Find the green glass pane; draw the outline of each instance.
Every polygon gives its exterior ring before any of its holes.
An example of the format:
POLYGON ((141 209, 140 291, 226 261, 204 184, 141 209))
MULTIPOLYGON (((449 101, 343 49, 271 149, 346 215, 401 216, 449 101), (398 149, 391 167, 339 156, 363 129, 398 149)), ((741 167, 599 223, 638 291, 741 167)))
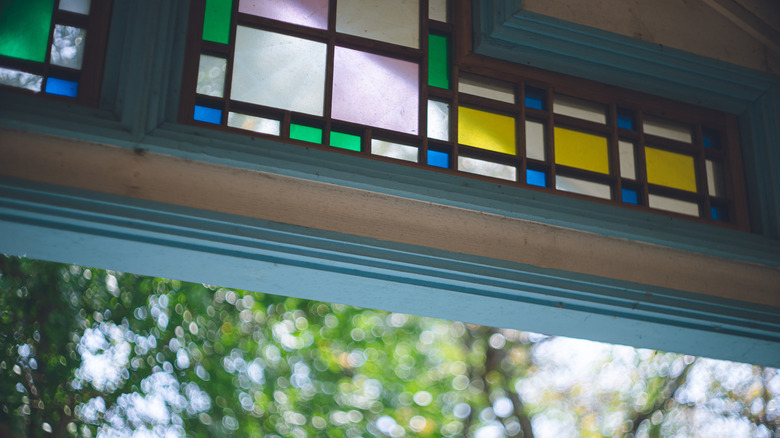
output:
POLYGON ((361 148, 361 137, 356 135, 332 131, 330 138, 330 144, 331 146, 360 152, 361 148))
POLYGON ((207 0, 205 14, 203 30, 203 39, 209 41, 226 44, 229 42, 230 26, 231 22, 232 0, 207 0))
POLYGON ((431 86, 448 89, 450 88, 449 67, 449 42, 448 38, 441 35, 429 34, 429 64, 428 62, 429 75, 428 83, 431 86))
POLYGON ((290 124, 290 139, 298 140, 315 143, 322 143, 322 137, 323 133, 322 129, 317 128, 308 126, 295 124, 290 124))
POLYGON ((0 4, 0 55, 44 63, 49 47, 48 43, 54 0, 2 0, 0 4))

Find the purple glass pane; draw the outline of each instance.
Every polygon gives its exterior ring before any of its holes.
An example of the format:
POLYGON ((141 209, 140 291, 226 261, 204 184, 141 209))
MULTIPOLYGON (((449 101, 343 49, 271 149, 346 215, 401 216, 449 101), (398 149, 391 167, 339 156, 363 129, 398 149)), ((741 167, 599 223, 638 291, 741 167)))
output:
POLYGON ((321 29, 327 29, 328 19, 328 0, 241 0, 239 4, 239 12, 273 19, 299 25, 321 29))
POLYGON ((419 88, 419 64, 336 46, 334 68, 332 114, 333 118, 376 127, 413 134, 418 134, 419 88))

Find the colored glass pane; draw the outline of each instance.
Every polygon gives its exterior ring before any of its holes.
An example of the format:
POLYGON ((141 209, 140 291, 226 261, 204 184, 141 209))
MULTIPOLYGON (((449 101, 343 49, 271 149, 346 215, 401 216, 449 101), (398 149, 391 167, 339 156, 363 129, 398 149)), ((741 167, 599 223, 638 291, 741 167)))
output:
POLYGON ((231 20, 232 0, 206 0, 205 14, 203 28, 203 40, 226 44, 229 42, 231 20))
POLYGON ((711 148, 720 148, 720 144, 718 132, 711 130, 707 129, 703 129, 703 146, 711 148))
POLYGON ((336 15, 336 30, 339 32, 394 44, 416 48, 420 47, 420 36, 419 32, 420 14, 419 0, 339 0, 336 15))
POLYGON ((450 155, 447 153, 429 149, 427 153, 427 164, 433 166, 443 168, 450 168, 450 155))
POLYGON ((442 102, 429 100, 428 104, 427 121, 428 125, 427 134, 428 137, 444 141, 449 141, 449 104, 442 102))
POLYGON ((330 135, 330 144, 331 146, 340 148, 359 152, 361 149, 361 137, 357 135, 333 131, 332 131, 330 135))
POLYGON ((53 42, 51 48, 50 61, 53 65, 57 65, 74 69, 81 69, 83 60, 86 31, 87 30, 75 27, 60 25, 55 25, 53 36, 53 42))
POLYGON ((299 25, 321 29, 327 29, 328 21, 328 0, 240 0, 238 9, 240 13, 244 13, 273 19, 299 25))
POLYGON ((526 180, 527 184, 542 187, 546 187, 547 185, 546 178, 547 180, 546 172, 531 169, 527 169, 526 174, 526 180))
POLYGON ((429 7, 428 18, 432 20, 447 22, 448 20, 447 6, 448 2, 447 0, 429 0, 429 7))
POLYGON ((609 185, 560 175, 555 176, 556 189, 564 191, 586 195, 606 199, 611 199, 611 189, 609 185))
POLYGON ((227 64, 227 60, 223 58, 205 55, 201 55, 200 58, 196 93, 212 96, 223 97, 224 91, 225 75, 227 64))
POLYGON ((221 124, 222 111, 218 109, 195 105, 194 110, 194 120, 215 124, 221 124))
POLYGON ((78 82, 77 82, 50 77, 46 80, 45 93, 56 95, 71 97, 76 97, 78 94, 78 82))
POLYGON ((418 160, 418 148, 413 146, 404 145, 377 139, 372 139, 371 144, 371 153, 373 154, 387 157, 406 161, 417 162, 418 160))
POLYGON ((526 140, 526 154, 527 158, 543 161, 546 161, 546 152, 545 148, 546 142, 545 126, 543 123, 526 120, 525 124, 526 140))
POLYGON ((322 143, 322 139, 323 131, 319 128, 291 123, 290 126, 290 138, 296 140, 304 141, 314 143, 322 143))
POLYGON ((85 15, 89 14, 91 2, 90 0, 60 0, 58 9, 85 15))
POLYGON ((40 92, 43 78, 41 76, 15 70, 0 67, 0 84, 20 88, 31 90, 36 92, 40 92))
POLYGON ((559 164, 605 174, 609 174, 609 162, 608 155, 607 138, 600 136, 558 127, 554 127, 555 145, 555 161, 559 164))
POLYGON ((516 149, 515 142, 515 119, 511 117, 489 112, 459 106, 458 115, 458 142, 462 144, 508 154, 515 154, 516 149))
POLYGON ((716 207, 714 207, 714 206, 710 208, 711 218, 714 220, 724 221, 728 221, 729 219, 728 210, 724 208, 716 207))
POLYGON ((469 74, 463 73, 459 78, 458 88, 459 92, 478 96, 509 103, 514 104, 515 100, 514 85, 510 83, 469 74))
POLYGON ((458 156, 458 170, 470 173, 512 181, 516 181, 516 167, 464 156, 458 156))
POLYGON ((697 191, 693 157, 650 147, 646 147, 645 151, 647 178, 649 183, 656 184, 664 186, 693 192, 697 191))
POLYGON ((679 123, 649 116, 644 117, 643 131, 647 134, 658 136, 688 143, 692 143, 691 129, 689 125, 679 123))
POLYGON ((555 95, 553 99, 553 113, 604 124, 606 123, 606 107, 602 104, 598 103, 561 95, 555 95))
POLYGON ((332 118, 412 134, 418 134, 419 88, 419 66, 415 63, 342 47, 335 47, 334 63, 332 103, 332 118))
POLYGON ((433 34, 429 34, 429 41, 428 68, 428 85, 446 89, 450 89, 450 66, 449 43, 449 39, 444 36, 433 34))
POLYGON ((54 4, 54 0, 5 0, 0 5, 0 55, 38 62, 44 62, 47 54, 50 28, 54 4))
POLYGON ((635 190, 630 189, 622 188, 622 201, 626 203, 634 204, 638 204, 638 192, 635 190))
POLYGON ((723 177, 723 171, 721 162, 710 160, 706 160, 705 164, 707 176, 708 192, 709 196, 721 197, 725 197, 725 187, 723 177))
POLYGON ((235 100, 321 116, 324 110, 326 50, 326 44, 309 40, 267 31, 238 26, 236 32, 236 42, 231 92, 231 98, 235 100))
POLYGON ((620 172, 621 177, 634 180, 636 177, 635 165, 634 148, 634 144, 627 141, 620 140, 618 144, 619 146, 620 172))
POLYGON ((532 87, 525 87, 525 107, 532 108, 542 110, 544 109, 544 103, 546 99, 546 91, 544 90, 532 87))
POLYGON ((651 194, 648 195, 648 203, 650 207, 667 211, 679 213, 692 216, 699 216, 699 211, 698 204, 692 202, 651 194))
POLYGON ((280 122, 276 120, 253 116, 233 112, 229 112, 228 117, 228 126, 260 133, 275 135, 280 135, 280 122))
POLYGON ((633 129, 633 112, 629 110, 618 108, 617 111, 617 126, 620 128, 631 130, 633 129))

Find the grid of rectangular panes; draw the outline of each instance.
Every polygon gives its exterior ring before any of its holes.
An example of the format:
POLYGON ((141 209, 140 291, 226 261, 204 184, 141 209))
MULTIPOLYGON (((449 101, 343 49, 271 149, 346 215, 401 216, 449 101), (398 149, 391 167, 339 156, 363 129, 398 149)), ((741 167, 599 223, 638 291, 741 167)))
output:
POLYGON ((55 96, 60 96, 95 105, 97 99, 102 54, 105 44, 110 2, 85 0, 4 0, 0 12, 0 85, 55 96))
POLYGON ((404 163, 545 190, 613 201, 622 204, 729 223, 733 194, 729 193, 727 151, 721 147, 723 133, 717 123, 687 122, 652 115, 636 104, 625 105, 605 96, 595 99, 554 91, 554 85, 536 81, 529 85, 521 75, 488 77, 481 69, 479 75, 454 60, 456 38, 452 7, 446 0, 276 0, 203 0, 200 4, 201 27, 194 26, 190 61, 198 76, 185 77, 183 118, 192 122, 282 138, 404 163))

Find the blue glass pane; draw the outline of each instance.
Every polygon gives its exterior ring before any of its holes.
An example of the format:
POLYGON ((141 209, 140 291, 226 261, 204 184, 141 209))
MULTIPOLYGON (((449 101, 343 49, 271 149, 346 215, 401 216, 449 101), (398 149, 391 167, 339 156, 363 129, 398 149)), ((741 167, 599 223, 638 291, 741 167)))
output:
POLYGON ((195 104, 194 113, 194 120, 210 123, 217 124, 221 124, 222 110, 196 105, 195 104))
POLYGON ((531 87, 526 87, 525 92, 525 106, 529 108, 539 109, 540 110, 544 109, 544 104, 546 95, 546 91, 544 90, 531 87))
POLYGON ((634 204, 638 204, 638 195, 637 191, 629 189, 623 188, 622 189, 622 201, 626 203, 634 204))
POLYGON ((539 171, 531 169, 527 169, 527 175, 526 180, 527 184, 542 187, 546 187, 546 172, 543 171, 539 171))
POLYGON ((617 113, 617 124, 619 128, 628 129, 630 130, 633 129, 633 112, 623 109, 618 108, 617 113))
POLYGON ((728 221, 728 211, 723 208, 715 207, 711 207, 711 215, 712 219, 722 221, 728 221))
POLYGON ((441 152, 429 149, 427 155, 427 164, 433 166, 444 168, 449 168, 450 166, 449 153, 441 152))
POLYGON ((720 148, 718 133, 714 131, 705 129, 703 131, 703 144, 705 147, 716 148, 720 148))
POLYGON ((50 77, 48 77, 46 85, 45 92, 51 94, 72 97, 76 97, 78 92, 78 82, 76 82, 50 77))

